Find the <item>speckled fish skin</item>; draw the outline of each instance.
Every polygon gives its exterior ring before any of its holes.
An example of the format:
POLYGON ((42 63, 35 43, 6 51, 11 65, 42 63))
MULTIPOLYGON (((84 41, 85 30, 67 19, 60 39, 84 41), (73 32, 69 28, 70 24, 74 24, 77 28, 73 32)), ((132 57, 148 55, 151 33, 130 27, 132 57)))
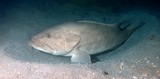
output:
POLYGON ((107 24, 90 21, 79 21, 77 22, 73 22, 65 23, 55 26, 44 31, 32 37, 29 43, 30 46, 41 51, 55 55, 70 56, 71 56, 71 60, 72 62, 85 63, 91 63, 91 60, 90 55, 91 55, 103 52, 103 51, 112 50, 118 47, 127 40, 128 37, 137 29, 145 23, 141 22, 136 24, 135 27, 130 28, 131 25, 126 26, 126 28, 120 28, 120 27, 123 23, 124 22, 112 24, 107 24))

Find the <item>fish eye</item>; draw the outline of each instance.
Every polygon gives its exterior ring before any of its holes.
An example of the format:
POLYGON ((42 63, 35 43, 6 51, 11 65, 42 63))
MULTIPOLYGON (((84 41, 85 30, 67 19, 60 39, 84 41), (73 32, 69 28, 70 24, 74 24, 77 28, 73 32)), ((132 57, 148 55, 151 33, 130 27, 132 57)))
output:
POLYGON ((52 37, 51 36, 51 35, 47 33, 46 36, 48 38, 52 37))

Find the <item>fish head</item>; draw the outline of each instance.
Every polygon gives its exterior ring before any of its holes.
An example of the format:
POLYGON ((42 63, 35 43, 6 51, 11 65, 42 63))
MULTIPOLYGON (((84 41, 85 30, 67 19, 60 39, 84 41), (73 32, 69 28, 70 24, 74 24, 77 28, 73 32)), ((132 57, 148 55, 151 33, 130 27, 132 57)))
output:
POLYGON ((38 50, 42 51, 46 53, 49 53, 55 55, 64 55, 70 53, 78 43, 80 41, 80 37, 76 35, 72 34, 67 35, 69 34, 66 33, 62 34, 63 33, 42 33, 38 34, 32 37, 29 41, 29 45, 38 50))

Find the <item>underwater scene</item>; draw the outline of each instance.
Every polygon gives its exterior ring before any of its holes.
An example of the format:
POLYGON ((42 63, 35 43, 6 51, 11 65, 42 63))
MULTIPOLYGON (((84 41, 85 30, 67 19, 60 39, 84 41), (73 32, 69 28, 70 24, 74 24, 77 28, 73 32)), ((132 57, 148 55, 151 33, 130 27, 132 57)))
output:
POLYGON ((160 79, 160 6, 157 0, 152 0, 0 0, 0 79, 160 79))

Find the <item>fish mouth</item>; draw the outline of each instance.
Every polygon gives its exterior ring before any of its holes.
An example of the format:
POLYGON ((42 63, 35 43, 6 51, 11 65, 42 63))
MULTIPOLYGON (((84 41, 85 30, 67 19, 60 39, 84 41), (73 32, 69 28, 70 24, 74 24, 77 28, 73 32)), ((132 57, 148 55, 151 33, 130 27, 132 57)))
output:
POLYGON ((28 42, 28 46, 29 45, 34 48, 40 51, 51 54, 56 55, 58 55, 65 56, 65 55, 70 53, 70 50, 69 52, 61 50, 56 50, 56 48, 54 48, 45 43, 39 39, 33 38, 29 40, 31 41, 28 42))
POLYGON ((29 45, 34 48, 43 52, 49 53, 53 53, 51 52, 55 50, 49 46, 45 44, 41 41, 37 39, 33 38, 28 42, 28 46, 29 45))

